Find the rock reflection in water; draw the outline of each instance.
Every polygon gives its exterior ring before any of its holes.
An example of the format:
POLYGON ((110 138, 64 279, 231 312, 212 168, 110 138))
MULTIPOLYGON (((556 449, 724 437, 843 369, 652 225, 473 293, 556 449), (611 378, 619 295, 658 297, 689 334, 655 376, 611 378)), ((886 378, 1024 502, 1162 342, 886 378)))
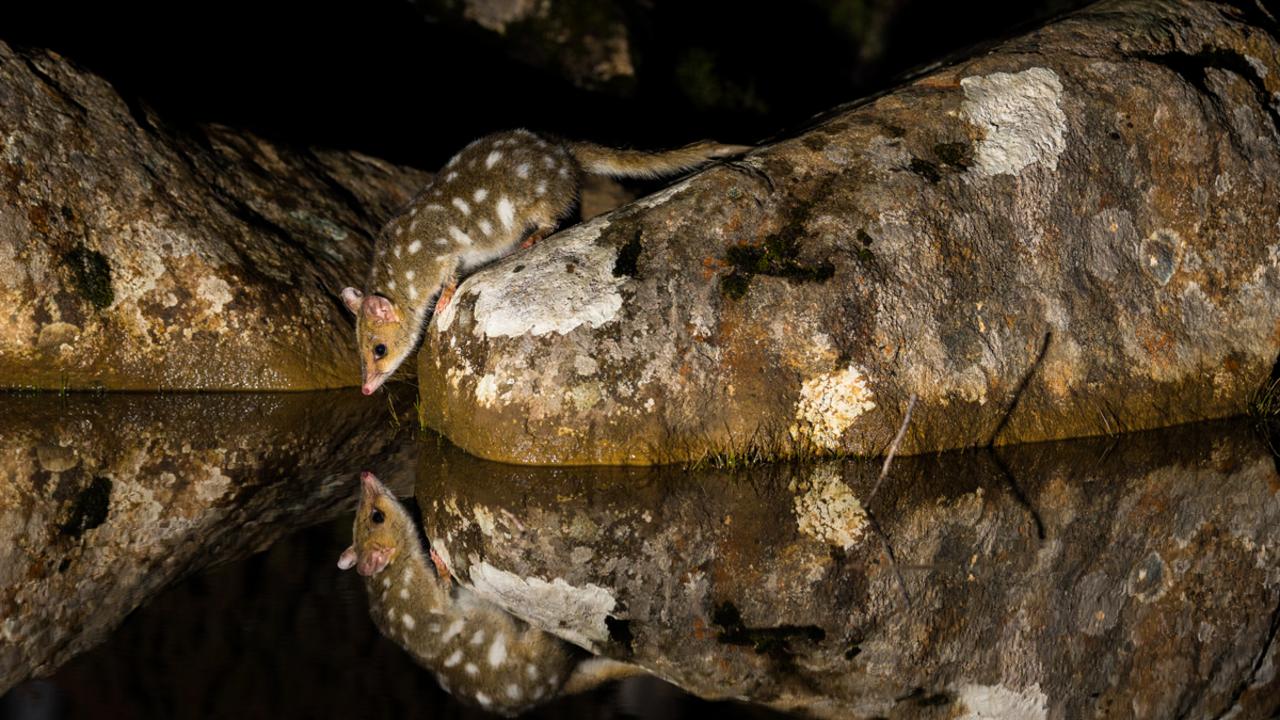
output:
POLYGON ((410 478, 416 451, 409 424, 399 422, 384 403, 371 403, 354 391, 286 394, 152 394, 0 396, 0 536, 7 540, 0 548, 0 694, 27 677, 47 674, 71 657, 102 641, 133 609, 168 584, 194 570, 261 550, 286 533, 334 516, 350 506, 351 474, 370 461, 377 462, 392 480, 410 478))
POLYGON ((733 697, 829 717, 945 717, 999 713, 1012 717, 1215 717, 1237 708, 1237 718, 1268 717, 1280 707, 1275 638, 1280 605, 1280 499, 1276 460, 1263 436, 1246 423, 1216 423, 1127 436, 900 459, 876 498, 866 500, 880 465, 853 461, 731 472, 628 468, 533 468, 484 463, 441 444, 425 444, 416 492, 431 540, 463 583, 517 615, 594 652, 637 664, 703 697, 733 697))

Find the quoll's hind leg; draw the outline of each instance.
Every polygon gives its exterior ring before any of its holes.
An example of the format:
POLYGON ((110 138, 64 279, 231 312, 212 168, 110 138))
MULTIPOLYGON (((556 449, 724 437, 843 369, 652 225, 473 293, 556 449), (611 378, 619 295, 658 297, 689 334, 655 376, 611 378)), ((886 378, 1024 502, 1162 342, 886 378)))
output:
POLYGON ((440 578, 446 580, 450 579, 450 571, 439 554, 437 553, 435 549, 430 549, 430 558, 440 578))
POLYGON ((550 234, 554 231, 555 225, 540 225, 534 227, 526 236, 519 246, 521 250, 530 248, 550 234))
POLYGON ((457 288, 458 282, 458 277, 454 273, 445 283, 440 293, 439 298, 434 309, 434 313, 440 313, 448 304, 457 288))

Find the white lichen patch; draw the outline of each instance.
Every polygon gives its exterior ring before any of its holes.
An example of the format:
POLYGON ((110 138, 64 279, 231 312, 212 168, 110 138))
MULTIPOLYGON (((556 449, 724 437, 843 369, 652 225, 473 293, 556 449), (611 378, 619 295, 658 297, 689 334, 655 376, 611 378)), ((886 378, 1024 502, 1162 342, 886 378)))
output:
POLYGON ((796 422, 791 428, 792 437, 807 439, 820 448, 832 450, 839 447, 841 437, 857 418, 876 407, 873 396, 863 372, 852 364, 848 368, 806 380, 802 385, 796 411, 796 422))
POLYGON ((960 81, 965 97, 961 110, 970 122, 985 131, 985 136, 976 146, 972 171, 980 175, 1017 174, 1030 164, 1038 162, 1055 171, 1058 158, 1065 148, 1066 117, 1060 105, 1063 88, 1055 72, 1046 68, 1032 68, 1018 73, 999 73, 965 78, 960 81))
POLYGON ((490 408, 494 406, 497 400, 499 387, 496 375, 490 373, 481 377, 476 386, 475 393, 476 401, 481 407, 490 408))
POLYGON ((958 720, 1043 720, 1048 714, 1047 697, 1037 684, 1033 684, 1019 692, 999 685, 991 686, 970 684, 962 686, 958 689, 958 702, 963 708, 964 714, 958 720))
POLYGON ((810 476, 807 490, 795 498, 794 507, 797 525, 800 532, 821 542, 846 549, 853 547, 863 536, 868 520, 866 512, 858 499, 840 477, 839 466, 834 464, 824 464, 816 468, 810 476))
POLYGON ((571 585, 561 578, 556 578, 549 582, 537 577, 526 578, 497 568, 483 561, 472 562, 469 575, 473 589, 482 596, 495 602, 514 614, 570 642, 591 650, 595 649, 597 643, 605 643, 610 639, 605 621, 616 605, 616 599, 607 589, 593 584, 578 587, 571 585))
POLYGON ((209 312, 212 316, 221 314, 224 306, 232 301, 233 297, 230 285, 224 280, 215 276, 206 276, 199 281, 196 290, 197 297, 209 304, 209 312))
POLYGON ((516 337, 524 335, 566 334, 583 325, 596 328, 613 320, 623 304, 619 288, 627 278, 614 276, 613 270, 617 254, 616 248, 595 243, 608 221, 602 218, 569 230, 469 278, 459 289, 454 301, 440 313, 436 328, 442 332, 450 328, 462 297, 468 294, 476 296, 473 313, 475 335, 487 337, 516 337))

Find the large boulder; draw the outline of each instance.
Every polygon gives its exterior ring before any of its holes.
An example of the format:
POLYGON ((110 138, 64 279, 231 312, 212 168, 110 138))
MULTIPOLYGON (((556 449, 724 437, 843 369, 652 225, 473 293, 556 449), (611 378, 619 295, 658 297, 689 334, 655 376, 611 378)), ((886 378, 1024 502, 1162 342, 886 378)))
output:
POLYGON ((618 463, 883 451, 900 423, 910 396, 920 397, 904 452, 1119 432, 1237 414, 1271 371, 1280 350, 1280 116, 1280 53, 1275 20, 1251 3, 1113 1, 1096 5, 977 57, 932 71, 887 95, 833 112, 807 130, 556 236, 470 277, 430 327, 419 364, 423 419, 468 451, 487 458, 524 463, 618 463))
POLYGON ((458 451, 423 449, 417 493, 429 538, 462 582, 534 624, 606 655, 634 663, 702 697, 740 699, 829 718, 1270 718, 1280 709, 1279 603, 1280 481, 1274 452, 1248 421, 1187 426, 1126 436, 900 458, 875 496, 879 462, 843 461, 686 473, 676 468, 555 468, 489 464, 458 451))
POLYGON ((401 398, 397 413, 350 390, 313 393, 121 394, 5 397, 0 411, 0 535, 7 539, 0 548, 0 695, 23 679, 50 673, 69 658, 101 642, 134 609, 170 584, 196 570, 262 550, 292 531, 348 512, 355 498, 357 472, 372 468, 397 487, 410 487, 416 460, 415 427, 403 417, 412 399, 401 398))
POLYGON ((387 217, 426 181, 426 175, 354 153, 288 150, 247 133, 217 127, 178 129, 165 125, 144 108, 124 101, 107 83, 47 51, 17 51, 0 42, 0 308, 0 387, 235 390, 327 388, 357 384, 359 374, 351 323, 337 298, 341 288, 365 276, 373 237, 387 217))

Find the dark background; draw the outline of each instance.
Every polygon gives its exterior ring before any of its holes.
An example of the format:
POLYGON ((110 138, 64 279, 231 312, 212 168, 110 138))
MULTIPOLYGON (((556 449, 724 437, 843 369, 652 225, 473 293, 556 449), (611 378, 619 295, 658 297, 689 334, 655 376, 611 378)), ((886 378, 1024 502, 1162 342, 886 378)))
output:
POLYGON ((220 123, 251 129, 285 143, 352 149, 432 170, 467 141, 496 129, 524 126, 584 139, 636 146, 673 145, 704 137, 748 144, 786 131, 825 109, 891 85, 902 73, 971 47, 1015 34, 1084 2, 1079 0, 792 0, 765 5, 733 0, 551 0, 572 7, 581 23, 608 21, 623 23, 636 74, 631 81, 586 88, 529 48, 557 44, 555 39, 492 33, 463 18, 462 0, 224 0, 220 2, 121 3, 48 1, 7 4, 0 38, 17 44, 52 48, 108 78, 127 96, 139 97, 171 121, 220 123))

